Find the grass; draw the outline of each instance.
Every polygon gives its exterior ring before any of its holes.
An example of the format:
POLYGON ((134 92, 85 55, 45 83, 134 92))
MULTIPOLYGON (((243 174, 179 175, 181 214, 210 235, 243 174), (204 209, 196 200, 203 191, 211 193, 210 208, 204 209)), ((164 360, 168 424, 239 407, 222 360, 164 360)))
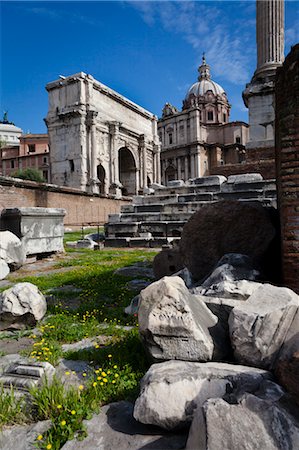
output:
POLYGON ((26 421, 27 418, 24 412, 25 408, 25 403, 24 398, 20 398, 16 397, 13 389, 7 390, 4 389, 3 386, 0 386, 0 432, 4 425, 9 424, 11 425, 20 424, 26 421))
MULTIPOLYGON (((98 232, 98 228, 92 227, 94 228, 86 228, 76 231, 69 232, 65 232, 64 237, 64 243, 68 241, 76 241, 81 239, 87 234, 99 233, 98 232)), ((100 233, 104 231, 104 229, 103 227, 99 227, 99 231, 100 233)))
MULTIPOLYGON (((148 367, 148 362, 139 338, 136 317, 129 317, 124 314, 124 307, 128 305, 135 294, 127 288, 127 283, 131 279, 114 273, 117 268, 130 265, 141 261, 150 263, 157 251, 131 250, 109 250, 95 251, 84 249, 73 251, 69 249, 65 261, 58 261, 53 268, 62 270, 57 273, 46 273, 40 276, 23 276, 13 280, 19 282, 27 281, 37 285, 44 294, 49 296, 47 315, 39 325, 35 333, 26 330, 34 340, 34 345, 23 353, 38 361, 47 361, 56 366, 61 357, 87 361, 91 369, 91 373, 82 374, 84 381, 81 385, 66 389, 58 379, 30 391, 32 398, 32 408, 30 412, 22 412, 22 400, 16 399, 12 390, 9 394, 0 391, 1 426, 5 425, 47 419, 51 419, 51 427, 44 435, 38 437, 36 444, 39 448, 58 450, 68 440, 76 436, 83 439, 86 434, 83 424, 83 420, 91 417, 93 413, 99 411, 100 406, 109 402, 124 399, 134 399, 138 393, 139 382, 148 367), (84 338, 93 338, 95 343, 92 349, 63 353, 61 344, 76 342, 84 338), (110 336, 104 347, 96 342, 99 335, 110 336)), ((71 233, 73 239, 77 238, 78 233, 71 233)), ((67 234, 66 240, 71 240, 67 234)))

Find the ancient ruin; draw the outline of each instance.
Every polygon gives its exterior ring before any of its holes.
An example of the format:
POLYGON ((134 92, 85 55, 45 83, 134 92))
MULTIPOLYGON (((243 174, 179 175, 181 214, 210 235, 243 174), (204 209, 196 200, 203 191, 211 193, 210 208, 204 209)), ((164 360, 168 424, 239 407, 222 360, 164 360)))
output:
POLYGON ((122 195, 134 195, 146 188, 152 183, 160 181, 160 146, 157 130, 157 118, 151 113, 96 80, 90 75, 81 72, 76 74, 47 84, 46 88, 49 94, 49 109, 46 120, 48 129, 51 152, 52 182, 57 185, 75 187, 94 193, 122 195))

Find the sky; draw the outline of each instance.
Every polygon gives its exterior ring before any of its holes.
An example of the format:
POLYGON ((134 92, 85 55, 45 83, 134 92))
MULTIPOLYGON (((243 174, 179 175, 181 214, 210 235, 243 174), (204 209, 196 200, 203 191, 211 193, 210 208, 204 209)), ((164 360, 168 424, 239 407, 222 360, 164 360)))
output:
MULTIPOLYGON (((250 80, 256 67, 255 20, 255 0, 237 1, 98 1, 42 1, 36 2, 0 0, 1 25, 0 70, 0 116, 8 110, 8 118, 27 133, 43 133, 47 131, 43 119, 47 116, 48 98, 45 88, 47 83, 58 79, 59 75, 67 76, 81 71, 88 73, 101 82, 160 117, 163 106, 167 101, 180 109, 188 88, 197 80, 197 71, 204 51, 211 70, 212 79, 224 88, 232 106, 230 119, 248 121, 248 112, 242 101, 242 91, 250 80)), ((285 54, 289 52, 291 46, 299 42, 299 1, 291 0, 285 2, 285 54)))

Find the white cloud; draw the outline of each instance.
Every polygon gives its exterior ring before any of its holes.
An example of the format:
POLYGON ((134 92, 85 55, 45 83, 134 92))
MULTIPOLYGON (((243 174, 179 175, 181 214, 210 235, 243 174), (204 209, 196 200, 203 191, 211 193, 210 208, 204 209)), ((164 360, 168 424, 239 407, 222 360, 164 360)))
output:
MULTIPOLYGON (((159 21, 167 32, 171 32, 180 35, 200 54, 204 51, 206 52, 207 62, 211 65, 212 73, 215 77, 220 76, 224 79, 238 85, 243 84, 249 81, 251 77, 249 70, 250 62, 255 51, 255 42, 251 42, 249 38, 252 34, 253 21, 251 16, 248 21, 244 20, 241 21, 238 15, 234 18, 229 16, 229 13, 223 14, 224 9, 219 10, 217 2, 208 2, 181 1, 177 2, 127 2, 140 12, 144 21, 149 25, 153 25, 159 21)), ((247 6, 243 2, 237 7, 239 8, 247 6)))

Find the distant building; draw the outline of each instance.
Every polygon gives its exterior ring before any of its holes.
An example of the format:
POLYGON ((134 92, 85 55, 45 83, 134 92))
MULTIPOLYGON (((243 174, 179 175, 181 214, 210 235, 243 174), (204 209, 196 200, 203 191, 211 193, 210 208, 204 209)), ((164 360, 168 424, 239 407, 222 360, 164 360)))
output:
POLYGON ((146 188, 149 184, 160 181, 160 146, 157 130, 157 117, 140 106, 134 103, 96 80, 90 75, 82 72, 47 84, 46 88, 49 94, 49 110, 45 120, 48 128, 51 150, 52 183, 78 188, 84 191, 95 193, 123 195, 133 195, 146 188))
POLYGON ((19 137, 19 144, 16 146, 6 146, 0 149, 0 173, 5 176, 10 176, 20 169, 34 168, 39 170, 42 174, 47 183, 51 181, 50 161, 49 154, 50 152, 48 134, 24 134, 19 137))
POLYGON ((18 146, 19 144, 19 137, 20 137, 22 133, 22 129, 15 126, 14 123, 9 121, 8 119, 7 112, 5 112, 2 121, 0 121, 0 147, 11 146, 18 146))
POLYGON ((198 81, 189 88, 183 103, 182 112, 168 103, 164 106, 162 117, 158 122, 158 132, 162 143, 161 152, 162 180, 164 184, 173 179, 186 179, 209 175, 214 167, 234 163, 241 163, 245 158, 245 146, 248 140, 248 125, 244 122, 229 122, 230 108, 226 93, 222 87, 211 79, 210 68, 203 55, 202 63, 198 70, 199 74, 198 81))

